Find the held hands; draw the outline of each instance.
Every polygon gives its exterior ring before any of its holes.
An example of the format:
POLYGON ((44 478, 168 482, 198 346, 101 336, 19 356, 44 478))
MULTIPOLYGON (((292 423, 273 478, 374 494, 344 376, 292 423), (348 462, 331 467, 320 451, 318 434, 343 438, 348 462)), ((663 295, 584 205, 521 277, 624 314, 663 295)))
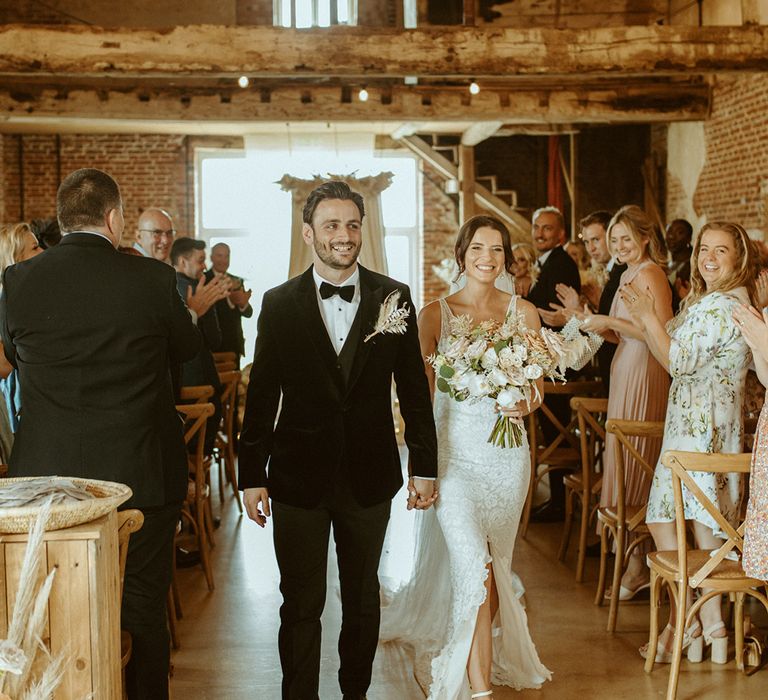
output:
POLYGON ((268 492, 267 488, 246 488, 243 492, 243 501, 249 518, 262 528, 265 526, 267 519, 271 514, 268 492))
POLYGON ((213 277, 210 281, 206 281, 204 275, 201 275, 196 288, 193 293, 191 286, 187 290, 187 306, 196 313, 198 317, 203 315, 218 301, 227 297, 229 293, 229 281, 223 277, 213 277))
POLYGON ((752 306, 738 305, 733 312, 733 317, 746 343, 755 352, 759 352, 762 357, 768 347, 768 314, 764 308, 762 314, 752 306))
POLYGON ((435 481, 427 479, 421 479, 417 477, 411 477, 408 481, 408 487, 407 510, 417 509, 418 510, 425 510, 432 506, 437 499, 439 492, 435 481))

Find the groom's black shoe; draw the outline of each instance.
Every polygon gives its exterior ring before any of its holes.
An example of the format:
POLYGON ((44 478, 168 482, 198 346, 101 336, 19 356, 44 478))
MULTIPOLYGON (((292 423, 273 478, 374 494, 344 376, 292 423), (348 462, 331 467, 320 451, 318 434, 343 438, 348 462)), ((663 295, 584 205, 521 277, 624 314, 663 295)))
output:
POLYGON ((550 500, 533 510, 531 514, 531 522, 542 523, 561 522, 564 520, 565 514, 563 506, 555 504, 550 500))

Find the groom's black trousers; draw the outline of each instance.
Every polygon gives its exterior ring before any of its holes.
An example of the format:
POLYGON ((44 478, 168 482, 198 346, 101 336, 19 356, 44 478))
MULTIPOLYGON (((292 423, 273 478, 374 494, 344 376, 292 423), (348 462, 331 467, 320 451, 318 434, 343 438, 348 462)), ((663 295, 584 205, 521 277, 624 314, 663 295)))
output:
POLYGON ((283 675, 282 700, 317 700, 321 646, 321 617, 326 598, 329 535, 332 526, 338 560, 342 608, 342 625, 339 641, 340 668, 339 681, 343 695, 364 695, 370 684, 372 666, 378 641, 380 610, 378 566, 390 512, 391 501, 364 508, 356 503, 346 488, 338 487, 332 496, 315 508, 300 508, 272 501, 275 549, 281 577, 280 589, 284 600, 280 610, 279 650, 283 675))

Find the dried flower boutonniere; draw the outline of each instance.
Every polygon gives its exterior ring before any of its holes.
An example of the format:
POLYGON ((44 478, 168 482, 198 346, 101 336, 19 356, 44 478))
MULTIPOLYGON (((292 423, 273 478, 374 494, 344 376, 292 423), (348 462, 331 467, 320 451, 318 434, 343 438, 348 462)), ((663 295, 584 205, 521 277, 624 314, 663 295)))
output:
POLYGON ((390 333, 403 334, 407 331, 407 322, 410 312, 409 305, 405 304, 398 309, 398 305, 402 291, 396 290, 388 295, 380 307, 379 314, 372 333, 365 337, 364 342, 366 342, 378 334, 390 333))

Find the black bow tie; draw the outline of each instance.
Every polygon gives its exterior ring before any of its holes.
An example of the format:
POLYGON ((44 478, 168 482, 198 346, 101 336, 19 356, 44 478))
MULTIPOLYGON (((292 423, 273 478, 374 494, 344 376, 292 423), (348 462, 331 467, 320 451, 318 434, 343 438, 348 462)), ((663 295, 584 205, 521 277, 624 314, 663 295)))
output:
POLYGON ((355 285, 348 285, 340 287, 330 284, 326 282, 322 282, 319 289, 320 293, 322 299, 327 299, 337 294, 346 302, 352 302, 355 292, 355 285))

